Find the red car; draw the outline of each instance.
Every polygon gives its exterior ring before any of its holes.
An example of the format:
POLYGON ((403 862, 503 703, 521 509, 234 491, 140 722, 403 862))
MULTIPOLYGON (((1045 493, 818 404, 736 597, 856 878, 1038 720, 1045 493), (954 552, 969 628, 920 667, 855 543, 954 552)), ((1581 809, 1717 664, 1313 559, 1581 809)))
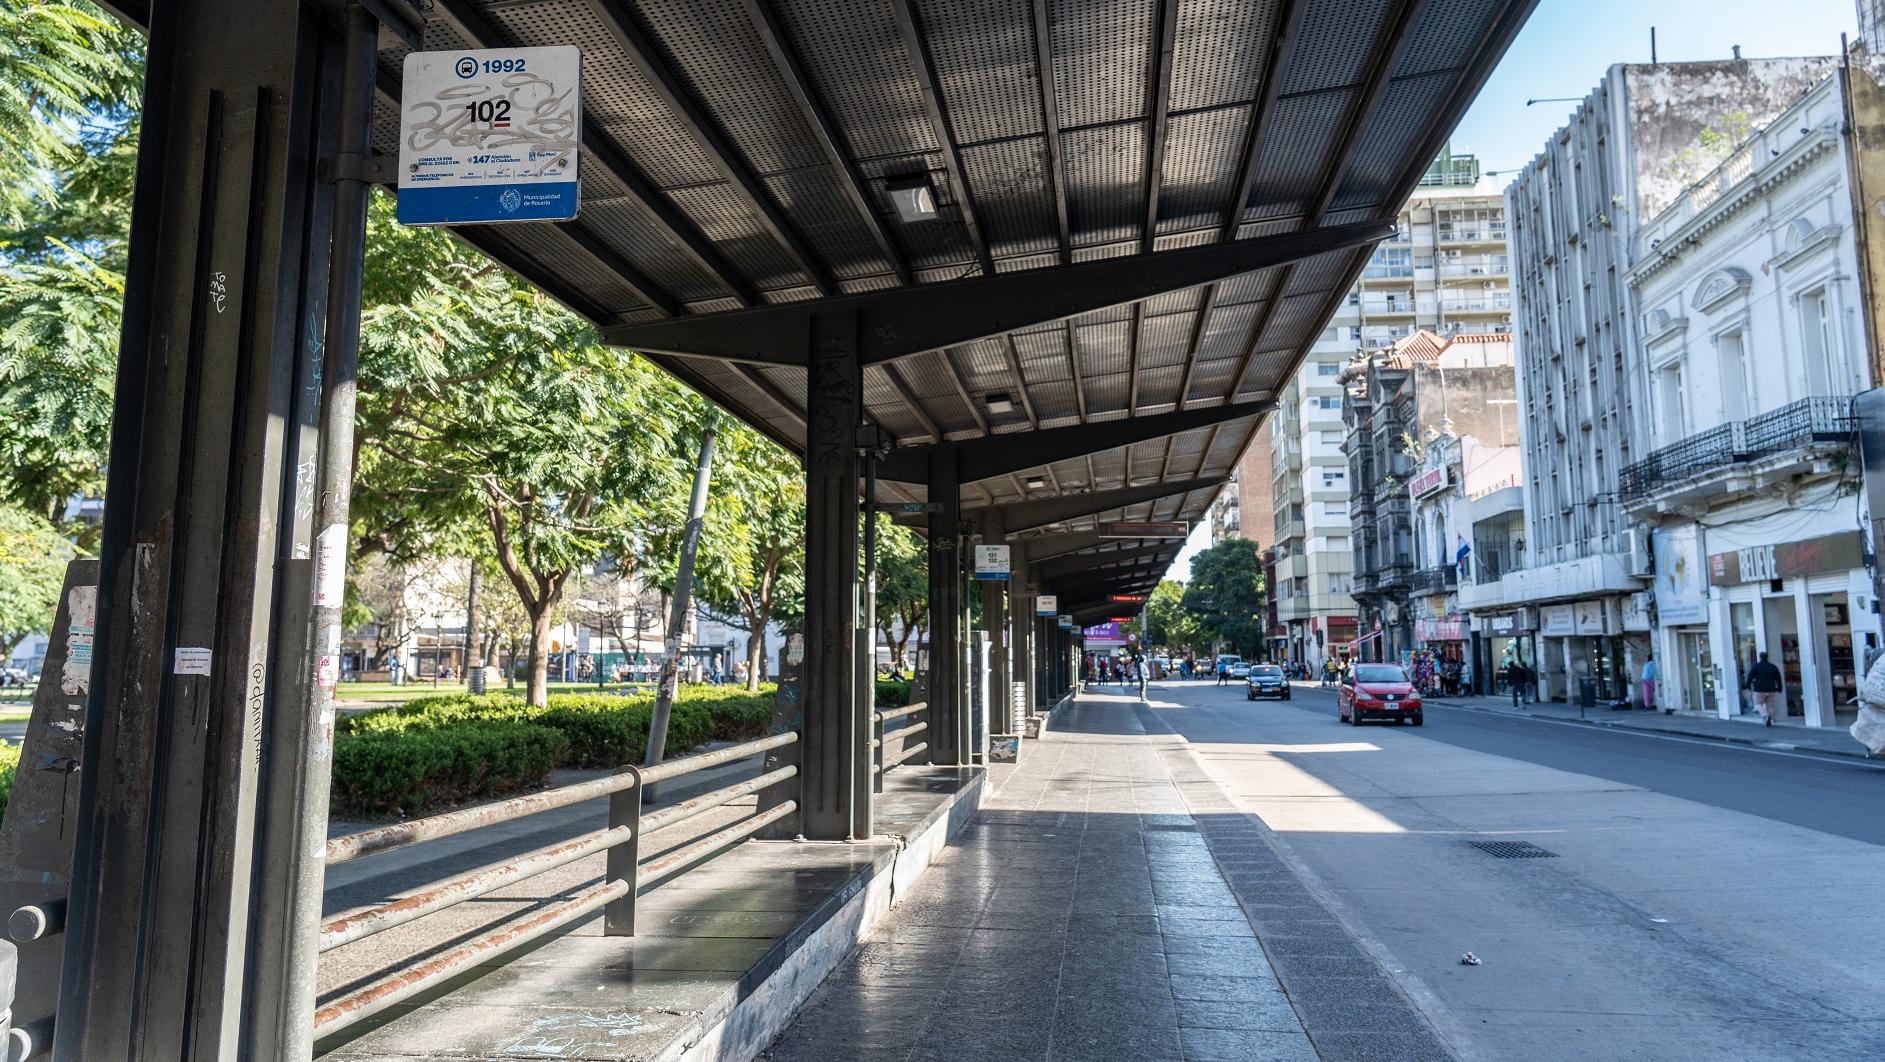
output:
POLYGON ((1392 664, 1356 664, 1338 690, 1338 721, 1358 725, 1367 718, 1385 718, 1393 721, 1410 720, 1414 726, 1423 726, 1423 701, 1406 673, 1400 666, 1392 664))

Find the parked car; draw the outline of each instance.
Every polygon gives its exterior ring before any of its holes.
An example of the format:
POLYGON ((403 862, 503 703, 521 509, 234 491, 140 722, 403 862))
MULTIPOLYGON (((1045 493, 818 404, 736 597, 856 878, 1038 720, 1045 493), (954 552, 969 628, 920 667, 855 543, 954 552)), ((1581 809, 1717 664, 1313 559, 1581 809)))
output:
POLYGON ((1363 663, 1355 665, 1344 679, 1338 693, 1338 721, 1357 725, 1369 718, 1387 718, 1397 723, 1406 719, 1416 726, 1423 726, 1423 701, 1404 670, 1396 664, 1363 663))
POLYGON ((1283 700, 1291 700, 1291 687, 1282 667, 1272 664, 1260 664, 1250 668, 1247 678, 1247 700, 1253 701, 1261 697, 1272 697, 1283 700))

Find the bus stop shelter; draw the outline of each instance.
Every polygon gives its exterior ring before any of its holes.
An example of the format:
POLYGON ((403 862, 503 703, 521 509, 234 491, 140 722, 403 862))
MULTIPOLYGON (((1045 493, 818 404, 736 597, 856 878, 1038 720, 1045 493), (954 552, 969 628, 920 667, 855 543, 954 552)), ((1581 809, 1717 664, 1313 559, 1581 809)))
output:
MULTIPOLYGON (((606 343, 641 353, 806 461, 808 570, 796 830, 810 840, 871 836, 867 600, 860 571, 860 510, 885 505, 918 512, 931 547, 931 645, 963 641, 970 585, 981 586, 983 623, 1006 632, 996 686, 1035 701, 1066 676, 1067 633, 1032 614, 1039 594, 1082 623, 1153 587, 1182 543, 1107 535, 1103 523, 1198 521, 1410 192, 1528 15, 1530 0, 154 0, 107 2, 151 37, 97 616, 54 1058, 306 1058, 333 698, 322 670, 340 621, 334 584, 344 566, 365 194, 396 183, 402 62, 408 52, 574 44, 582 50, 582 211, 573 221, 460 226, 457 235, 594 323, 606 343), (980 542, 1011 545, 1009 579, 968 583, 964 554, 980 542)), ((932 759, 968 763, 960 668, 938 663, 929 676, 932 759)))

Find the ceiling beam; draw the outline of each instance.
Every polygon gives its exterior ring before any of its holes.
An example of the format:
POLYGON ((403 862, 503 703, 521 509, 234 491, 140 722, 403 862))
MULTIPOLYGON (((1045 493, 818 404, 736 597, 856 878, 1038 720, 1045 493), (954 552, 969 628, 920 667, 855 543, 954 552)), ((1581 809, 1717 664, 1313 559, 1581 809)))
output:
MULTIPOLYGON (((1116 509, 1221 486, 1229 477, 1220 477, 1148 485, 1008 503, 991 507, 1001 511, 1004 533, 1019 533, 1074 519, 1101 514, 1116 509)), ((963 510, 962 516, 965 521, 978 522, 988 514, 989 508, 963 510)))
POLYGON ((1049 163, 1049 179, 1055 201, 1059 253, 1062 264, 1071 264, 1071 245, 1070 216, 1052 47, 1051 30, 1048 15, 1048 0, 1032 0, 1031 4, 1037 77, 1049 163))
POLYGON ((1147 74, 1149 122, 1144 183, 1146 194, 1140 252, 1149 253, 1154 249, 1159 208, 1166 159, 1173 74, 1173 56, 1180 3, 1176 0, 1159 0, 1157 33, 1150 51, 1147 74))
POLYGON ((1121 305, 1346 248, 1373 244, 1393 232, 1392 223, 1367 223, 997 275, 654 322, 615 325, 601 329, 604 342, 641 351, 803 367, 807 361, 813 315, 850 311, 858 314, 859 361, 868 365, 961 344, 1121 305))
POLYGON ((958 455, 963 483, 1104 452, 1134 443, 1272 411, 1275 403, 1266 401, 1230 405, 1034 431, 1024 435, 995 435, 895 450, 879 463, 879 477, 906 482, 927 482, 929 457, 941 446, 952 447, 958 455))
POLYGON ((1039 578, 1050 580, 1062 578, 1071 573, 1093 570, 1104 570, 1109 566, 1114 566, 1124 562, 1143 560, 1149 556, 1164 554, 1175 556, 1177 548, 1181 548, 1183 544, 1161 543, 1128 550, 1099 553, 1083 553, 1064 556, 1042 562, 1038 567, 1039 578))
POLYGON ((1309 225, 1318 225, 1331 207, 1339 191, 1342 177, 1349 167, 1372 118, 1377 117, 1380 105, 1412 39, 1412 29, 1431 0, 1401 0, 1395 18, 1374 58, 1368 79, 1343 125, 1319 194, 1309 214, 1309 225))
POLYGON ((921 26, 909 0, 890 0, 891 10, 921 93, 927 117, 951 182, 958 207, 983 276, 994 276, 996 271, 991 256, 990 243, 980 225, 975 211, 973 194, 967 180, 947 108, 937 84, 934 62, 921 26))
POLYGON ((742 199, 762 226, 787 251, 820 294, 830 297, 838 291, 831 275, 792 225, 755 174, 749 169, 713 119, 692 96, 664 60, 623 0, 589 0, 589 5, 660 100, 701 147, 709 161, 735 195, 742 199))
POLYGON ((1007 356, 1010 369, 1018 389, 1018 396, 1032 429, 1038 429, 1041 424, 1029 392, 1029 385, 1024 373, 1017 346, 1013 333, 1003 336, 1003 345, 1007 356))
POLYGON ((1283 79, 1281 75, 1298 40, 1305 13, 1311 0, 1284 0, 1284 6, 1271 39, 1269 57, 1263 71, 1260 93, 1253 115, 1231 200, 1222 223, 1221 240, 1234 239, 1242 224, 1255 181, 1283 79))
MULTIPOLYGON (((662 235, 731 293, 742 306, 756 305, 760 300, 750 283, 719 252, 708 238, 610 142, 607 136, 593 123, 584 121, 581 140, 584 166, 594 166, 626 189, 630 197, 647 210, 662 231, 662 235)), ((431 10, 443 16, 471 46, 481 48, 500 47, 508 39, 480 13, 468 6, 465 0, 439 0, 431 10)))
POLYGON ((829 111, 792 47, 772 8, 770 0, 743 0, 749 17, 788 90, 829 161, 835 176, 898 279, 905 285, 915 283, 907 257, 893 239, 839 132, 831 122, 829 111))

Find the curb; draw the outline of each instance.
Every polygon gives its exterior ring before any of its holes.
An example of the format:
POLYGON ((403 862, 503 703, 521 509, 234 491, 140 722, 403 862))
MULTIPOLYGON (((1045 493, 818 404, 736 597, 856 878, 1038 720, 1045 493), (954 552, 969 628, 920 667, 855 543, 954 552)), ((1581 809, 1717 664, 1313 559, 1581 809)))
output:
POLYGON ((1631 731, 1640 733, 1673 735, 1755 748, 1770 749, 1784 747, 1784 751, 1868 760, 1877 759, 1855 742, 1853 749, 1831 748, 1703 732, 1698 730, 1635 725, 1623 719, 1577 718, 1528 714, 1522 711, 1477 706, 1454 701, 1430 699, 1430 703, 1438 706, 1499 716, 1631 731))

